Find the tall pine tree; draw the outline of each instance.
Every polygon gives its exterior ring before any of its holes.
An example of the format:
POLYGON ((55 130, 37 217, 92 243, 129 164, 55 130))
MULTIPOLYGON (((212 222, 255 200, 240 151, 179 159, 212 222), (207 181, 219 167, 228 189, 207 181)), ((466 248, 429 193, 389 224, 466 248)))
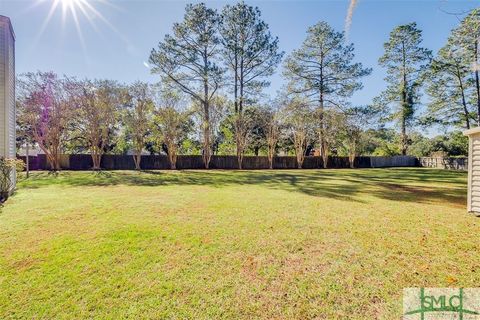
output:
POLYGON ((284 76, 289 80, 288 89, 291 93, 300 94, 306 97, 311 105, 317 108, 319 119, 318 133, 321 153, 324 160, 324 166, 327 165, 329 146, 327 137, 331 135, 328 131, 328 118, 324 114, 330 109, 343 110, 348 104, 348 100, 354 92, 362 88, 361 78, 370 74, 372 70, 363 67, 361 63, 354 63, 354 49, 353 44, 346 44, 344 33, 335 31, 325 22, 321 22, 308 29, 306 38, 301 47, 288 56, 285 63, 284 76))
POLYGON ((420 47, 422 40, 422 32, 417 27, 416 23, 412 23, 405 25, 401 25, 393 29, 390 35, 389 41, 384 44, 385 53, 379 60, 379 64, 386 68, 387 76, 385 79, 388 85, 387 89, 374 102, 385 108, 391 106, 393 111, 390 114, 390 119, 398 121, 400 129, 400 137, 401 143, 400 148, 403 155, 407 155, 408 143, 407 128, 411 125, 414 119, 415 108, 419 101, 419 89, 423 82, 423 75, 429 64, 431 55, 431 51, 427 49, 420 47))
POLYGON ((470 66, 470 71, 473 78, 473 93, 470 99, 475 107, 477 115, 477 125, 480 125, 480 7, 471 11, 462 21, 459 27, 454 30, 452 36, 457 42, 462 51, 460 52, 460 56, 463 61, 470 66))
POLYGON ((152 49, 149 62, 153 65, 152 72, 157 73, 167 82, 171 83, 177 88, 190 96, 195 103, 200 106, 199 110, 201 121, 203 141, 203 157, 205 168, 208 168, 212 153, 212 131, 211 120, 213 104, 222 79, 222 72, 217 63, 220 51, 220 40, 218 34, 219 17, 215 10, 207 8, 204 3, 187 5, 184 20, 180 23, 174 23, 173 34, 165 36, 164 41, 159 44, 158 49, 152 49))
POLYGON ((228 5, 224 7, 221 18, 220 31, 223 47, 222 51, 224 60, 230 73, 230 77, 228 83, 233 91, 235 138, 239 169, 241 169, 244 152, 248 145, 248 138, 250 130, 249 122, 244 112, 246 107, 256 100, 262 89, 269 85, 267 78, 273 74, 283 55, 278 48, 278 38, 272 36, 267 25, 261 18, 261 13, 258 8, 246 5, 243 1, 232 6, 228 5))
POLYGON ((427 92, 431 98, 427 112, 427 119, 432 122, 447 125, 459 126, 468 129, 471 127, 471 121, 475 119, 474 110, 471 98, 474 92, 473 87, 474 81, 471 70, 471 66, 467 59, 465 59, 461 53, 462 49, 459 45, 458 40, 454 36, 450 36, 445 46, 439 50, 438 54, 432 62, 427 79, 427 92))

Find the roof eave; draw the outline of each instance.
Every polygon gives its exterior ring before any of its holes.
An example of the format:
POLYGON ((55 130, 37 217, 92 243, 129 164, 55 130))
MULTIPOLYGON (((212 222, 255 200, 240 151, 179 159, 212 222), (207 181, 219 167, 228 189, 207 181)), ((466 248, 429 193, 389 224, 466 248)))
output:
POLYGON ((0 20, 2 20, 6 21, 9 25, 10 30, 14 40, 16 40, 16 38, 12 23, 11 24, 11 20, 10 18, 6 16, 0 15, 0 20))
POLYGON ((480 132, 480 127, 474 127, 476 128, 472 128, 464 131, 463 134, 466 136, 474 135, 475 134, 479 134, 480 132))

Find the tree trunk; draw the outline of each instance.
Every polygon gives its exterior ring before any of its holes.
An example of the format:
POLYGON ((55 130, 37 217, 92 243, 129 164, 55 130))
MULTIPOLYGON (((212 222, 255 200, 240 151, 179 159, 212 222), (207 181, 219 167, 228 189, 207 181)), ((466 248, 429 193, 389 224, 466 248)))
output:
MULTIPOLYGON (((248 132, 247 134, 247 125, 243 116, 242 111, 239 112, 236 116, 235 123, 235 135, 236 147, 236 151, 238 162, 238 168, 242 170, 243 159, 246 146, 248 132)), ((241 100, 240 100, 240 111, 242 105, 241 100)))
POLYGON ((209 96, 208 79, 207 64, 208 66, 207 55, 207 48, 204 48, 204 65, 205 70, 203 82, 204 88, 203 106, 204 108, 204 143, 203 158, 205 169, 209 169, 209 165, 211 156, 210 135, 210 113, 209 96))
POLYGON ((480 79, 478 67, 479 59, 478 45, 479 45, 478 41, 479 40, 475 41, 474 61, 476 67, 475 70, 475 84, 476 88, 477 104, 477 123, 480 127, 480 79))
POLYGON ((209 165, 211 156, 210 145, 210 133, 209 124, 205 122, 204 125, 204 131, 203 129, 204 139, 203 151, 202 155, 205 168, 205 169, 209 169, 209 165))
POLYGON ((406 126, 406 114, 408 106, 407 87, 405 75, 404 74, 403 85, 402 83, 401 102, 401 117, 400 121, 401 131, 400 135, 401 143, 401 151, 402 155, 406 155, 407 151, 407 147, 406 126))
POLYGON ((407 153, 407 145, 406 126, 406 122, 404 117, 402 118, 401 129, 401 151, 402 155, 406 155, 407 153))
POLYGON ((239 78, 240 76, 239 83, 239 114, 242 115, 243 113, 244 92, 244 84, 245 86, 244 79, 244 62, 243 57, 241 57, 240 64, 240 73, 239 78))
POLYGON ((57 171, 59 170, 59 166, 57 157, 52 152, 48 151, 47 150, 46 155, 47 159, 50 166, 50 169, 53 171, 57 171))
POLYGON ((92 160, 92 165, 93 163, 92 169, 95 170, 97 169, 96 162, 96 156, 93 150, 92 150, 91 154, 92 160))
POLYGON ((268 149, 268 157, 269 165, 269 169, 273 169, 273 160, 275 149, 274 145, 270 143, 269 142, 268 149))
POLYGON ((463 88, 461 89, 462 93, 462 101, 463 109, 465 117, 466 125, 466 129, 470 129, 470 122, 469 115, 470 117, 466 103, 465 94, 464 95, 464 90, 463 88))
MULTIPOLYGON (((176 162, 177 158, 175 150, 174 152, 172 147, 171 151, 172 150, 168 155, 169 159, 170 165, 171 170, 176 170, 176 162)), ((169 149, 170 151, 170 148, 169 149)))
POLYGON ((328 156, 328 144, 325 137, 326 136, 325 132, 324 115, 324 103, 323 92, 320 93, 319 110, 320 114, 319 115, 319 138, 320 150, 320 154, 323 160, 323 168, 325 169, 327 168, 328 156))
POLYGON ((322 53, 320 57, 320 75, 319 98, 319 134, 320 154, 323 160, 323 168, 327 168, 327 161, 325 161, 325 156, 328 161, 327 149, 327 145, 325 139, 326 133, 325 135, 324 120, 324 78, 323 74, 324 58, 322 53))
POLYGON ((242 170, 244 153, 246 147, 247 137, 247 128, 243 114, 244 90, 244 62, 243 57, 240 57, 240 61, 238 63, 237 57, 235 61, 237 67, 239 67, 239 71, 235 70, 235 77, 240 79, 235 79, 235 100, 237 100, 237 89, 238 91, 238 108, 236 104, 236 115, 235 127, 236 143, 238 166, 239 170, 242 170))
POLYGON ((234 78, 234 109, 236 115, 238 112, 238 58, 236 54, 235 53, 234 78))
POLYGON ((242 119, 237 114, 237 118, 235 122, 235 126, 236 146, 236 153, 237 157, 238 169, 241 170, 242 168, 243 161, 243 157, 244 149, 243 151, 244 142, 244 138, 246 138, 242 135, 244 134, 243 129, 242 119))
POLYGON ((349 163, 351 169, 355 168, 356 149, 356 144, 354 143, 356 142, 352 143, 349 155, 349 163))
POLYGON ((135 170, 141 170, 141 165, 140 167, 141 161, 141 153, 136 153, 138 154, 133 155, 133 157, 135 165, 135 170))
POLYGON ((302 169, 303 165, 303 160, 304 160, 303 156, 297 156, 297 167, 298 169, 302 169))
POLYGON ((239 170, 242 170, 243 168, 243 164, 244 154, 243 149, 241 153, 237 155, 238 161, 239 170))
POLYGON ((92 150, 91 154, 93 163, 93 170, 96 171, 100 170, 101 156, 102 156, 99 150, 92 150))
POLYGON ((402 54, 403 62, 402 67, 403 65, 402 74, 402 82, 401 105, 401 151, 402 155, 406 155, 407 151, 406 123, 407 109, 409 108, 408 101, 408 89, 406 69, 406 58, 405 47, 402 42, 402 54))
POLYGON ((237 134, 236 145, 236 153, 237 157, 238 169, 240 170, 242 169, 243 155, 243 151, 241 145, 242 144, 240 140, 239 134, 237 131, 236 136, 237 134))
POLYGON ((242 170, 242 164, 243 158, 241 150, 239 150, 239 145, 237 141, 237 159, 238 169, 241 170, 242 170))
POLYGON ((350 168, 353 168, 351 169, 355 168, 354 162, 356 157, 356 155, 355 154, 351 154, 349 157, 349 162, 350 168))
POLYGON ((39 143, 40 150, 41 149, 44 153, 45 154, 49 167, 50 165, 50 170, 55 171, 56 166, 55 162, 54 157, 51 151, 43 145, 39 143))
POLYGON ((465 118, 466 129, 470 129, 470 122, 468 109, 467 107, 463 83, 459 68, 458 69, 458 65, 456 68, 456 73, 459 83, 460 91, 461 93, 463 110, 465 118))
POLYGON ((324 145, 322 154, 323 166, 324 169, 327 169, 328 165, 328 159, 329 155, 328 150, 328 145, 324 140, 324 145))
POLYGON ((302 170, 305 154, 306 145, 304 148, 304 144, 305 144, 302 140, 303 138, 300 139, 296 138, 298 139, 295 148, 295 150, 297 162, 297 168, 302 170))

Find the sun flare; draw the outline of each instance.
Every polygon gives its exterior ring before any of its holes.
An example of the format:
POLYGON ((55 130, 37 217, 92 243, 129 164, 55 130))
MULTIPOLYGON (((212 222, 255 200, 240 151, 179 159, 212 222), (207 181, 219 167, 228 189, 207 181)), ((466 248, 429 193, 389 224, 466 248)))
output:
POLYGON ((76 6, 81 5, 82 0, 58 0, 56 1, 60 1, 64 9, 70 8, 76 6))
POLYGON ((99 28, 97 27, 96 22, 100 22, 105 24, 114 31, 117 32, 107 19, 100 13, 96 7, 99 5, 107 5, 116 8, 115 6, 111 4, 109 0, 37 0, 39 4, 45 3, 49 5, 49 10, 37 37, 40 38, 54 16, 61 15, 61 20, 64 27, 69 23, 73 23, 76 29, 78 37, 85 51, 85 44, 82 30, 85 29, 81 22, 86 22, 97 32, 99 32, 99 28))

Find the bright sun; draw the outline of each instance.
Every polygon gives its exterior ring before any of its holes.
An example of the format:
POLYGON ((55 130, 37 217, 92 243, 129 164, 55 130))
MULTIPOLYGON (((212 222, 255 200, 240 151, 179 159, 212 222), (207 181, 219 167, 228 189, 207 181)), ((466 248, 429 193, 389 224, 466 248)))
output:
POLYGON ((79 23, 79 19, 81 15, 88 19, 90 21, 96 16, 101 16, 101 14, 94 8, 93 3, 94 1, 99 2, 106 2, 106 0, 37 0, 41 3, 50 3, 50 9, 43 25, 46 26, 52 18, 53 15, 59 10, 61 11, 62 19, 63 23, 66 23, 67 18, 72 17, 76 25, 79 23))
POLYGON ((64 10, 69 9, 73 7, 81 5, 82 0, 59 0, 61 3, 64 10))
POLYGON ((93 28, 96 33, 101 33, 101 26, 97 26, 98 23, 106 27, 112 31, 124 41, 127 46, 130 46, 130 42, 100 13, 98 7, 110 7, 108 8, 119 10, 119 7, 113 4, 111 0, 36 0, 36 5, 40 5, 44 4, 49 6, 48 13, 43 22, 36 39, 34 42, 38 41, 48 26, 51 20, 60 15, 64 31, 65 30, 71 30, 66 26, 69 24, 73 24, 76 30, 79 41, 83 49, 85 56, 86 54, 86 46, 83 34, 83 31, 86 30, 84 24, 87 23, 93 28))
POLYGON ((48 14, 40 30, 39 37, 43 33, 54 15, 59 11, 61 12, 61 17, 63 25, 65 25, 69 22, 73 22, 76 28, 76 29, 83 47, 84 43, 82 31, 81 21, 87 21, 97 32, 98 30, 94 20, 99 20, 106 24, 113 29, 111 25, 95 7, 98 4, 104 4, 111 5, 109 0, 36 0, 40 3, 50 3, 50 8, 48 14))
POLYGON ((67 14, 71 14, 75 20, 77 15, 80 11, 83 15, 89 19, 93 18, 94 15, 99 15, 98 11, 94 8, 92 4, 93 0, 53 0, 52 11, 60 5, 62 10, 62 15, 65 20, 67 14))

